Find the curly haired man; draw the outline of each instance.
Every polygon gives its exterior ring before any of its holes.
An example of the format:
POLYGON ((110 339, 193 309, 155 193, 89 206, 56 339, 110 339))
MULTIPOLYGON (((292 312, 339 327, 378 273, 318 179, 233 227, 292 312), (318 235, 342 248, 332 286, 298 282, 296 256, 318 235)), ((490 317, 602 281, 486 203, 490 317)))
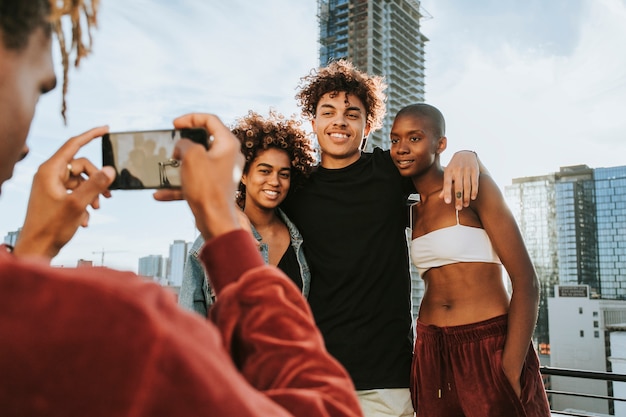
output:
MULTIPOLYGON (((350 373, 366 416, 413 416, 409 388, 409 381, 412 353, 412 328, 409 262, 405 230, 407 223, 407 183, 399 174, 388 151, 377 148, 371 153, 363 151, 368 134, 381 127, 385 111, 385 83, 382 77, 369 75, 357 69, 349 61, 338 60, 302 78, 297 98, 304 116, 310 119, 321 150, 321 162, 304 184, 287 198, 283 208, 302 233, 312 276, 311 288, 308 300, 328 349, 350 373)), ((457 208, 468 204, 470 197, 476 195, 479 165, 474 152, 460 152, 455 155, 447 168, 442 194, 449 203, 452 187, 459 197, 454 201, 457 208)))

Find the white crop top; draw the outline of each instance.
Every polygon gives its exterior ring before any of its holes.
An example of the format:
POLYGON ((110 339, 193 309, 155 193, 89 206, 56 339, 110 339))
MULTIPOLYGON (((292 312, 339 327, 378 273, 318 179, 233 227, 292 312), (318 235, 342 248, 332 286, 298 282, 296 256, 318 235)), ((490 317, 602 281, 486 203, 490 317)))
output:
POLYGON ((486 231, 482 228, 460 225, 457 210, 456 215, 456 225, 435 230, 412 240, 411 245, 411 258, 421 277, 431 268, 457 263, 470 262, 501 263, 499 258, 495 252, 486 231))

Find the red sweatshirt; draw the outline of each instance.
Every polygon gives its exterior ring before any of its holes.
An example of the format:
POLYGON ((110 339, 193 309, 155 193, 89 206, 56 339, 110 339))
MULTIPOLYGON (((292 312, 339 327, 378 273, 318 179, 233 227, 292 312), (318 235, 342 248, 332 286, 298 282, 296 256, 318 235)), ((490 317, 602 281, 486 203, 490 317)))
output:
POLYGON ((326 351, 306 303, 293 283, 276 268, 264 265, 251 235, 243 231, 234 231, 208 242, 201 255, 219 297, 211 313, 216 325, 178 307, 172 294, 153 283, 143 281, 133 274, 101 268, 54 268, 17 259, 2 250, 0 254, 0 416, 237 416, 360 416, 361 412, 351 380, 345 371, 326 351))

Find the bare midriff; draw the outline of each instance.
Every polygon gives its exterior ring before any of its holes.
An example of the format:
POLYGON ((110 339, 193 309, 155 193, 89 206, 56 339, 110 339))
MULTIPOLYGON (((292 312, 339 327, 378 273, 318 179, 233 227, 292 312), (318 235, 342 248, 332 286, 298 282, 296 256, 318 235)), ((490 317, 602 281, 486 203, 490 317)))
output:
POLYGON ((430 269, 423 276, 425 283, 425 293, 420 307, 418 320, 424 324, 442 327, 463 325, 485 320, 508 313, 509 295, 504 283, 501 265, 486 263, 458 263, 430 269))

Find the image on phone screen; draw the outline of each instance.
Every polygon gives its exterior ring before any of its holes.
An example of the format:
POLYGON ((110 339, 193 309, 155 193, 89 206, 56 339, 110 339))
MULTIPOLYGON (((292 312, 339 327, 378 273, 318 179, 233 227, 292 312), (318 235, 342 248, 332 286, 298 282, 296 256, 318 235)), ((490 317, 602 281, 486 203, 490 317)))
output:
POLYGON ((180 179, 179 161, 171 158, 175 143, 183 137, 204 145, 208 150, 208 141, 206 129, 161 130, 109 133, 102 136, 102 150, 103 166, 107 165, 116 168, 116 177, 109 189, 142 189, 179 188, 181 184, 180 179))

